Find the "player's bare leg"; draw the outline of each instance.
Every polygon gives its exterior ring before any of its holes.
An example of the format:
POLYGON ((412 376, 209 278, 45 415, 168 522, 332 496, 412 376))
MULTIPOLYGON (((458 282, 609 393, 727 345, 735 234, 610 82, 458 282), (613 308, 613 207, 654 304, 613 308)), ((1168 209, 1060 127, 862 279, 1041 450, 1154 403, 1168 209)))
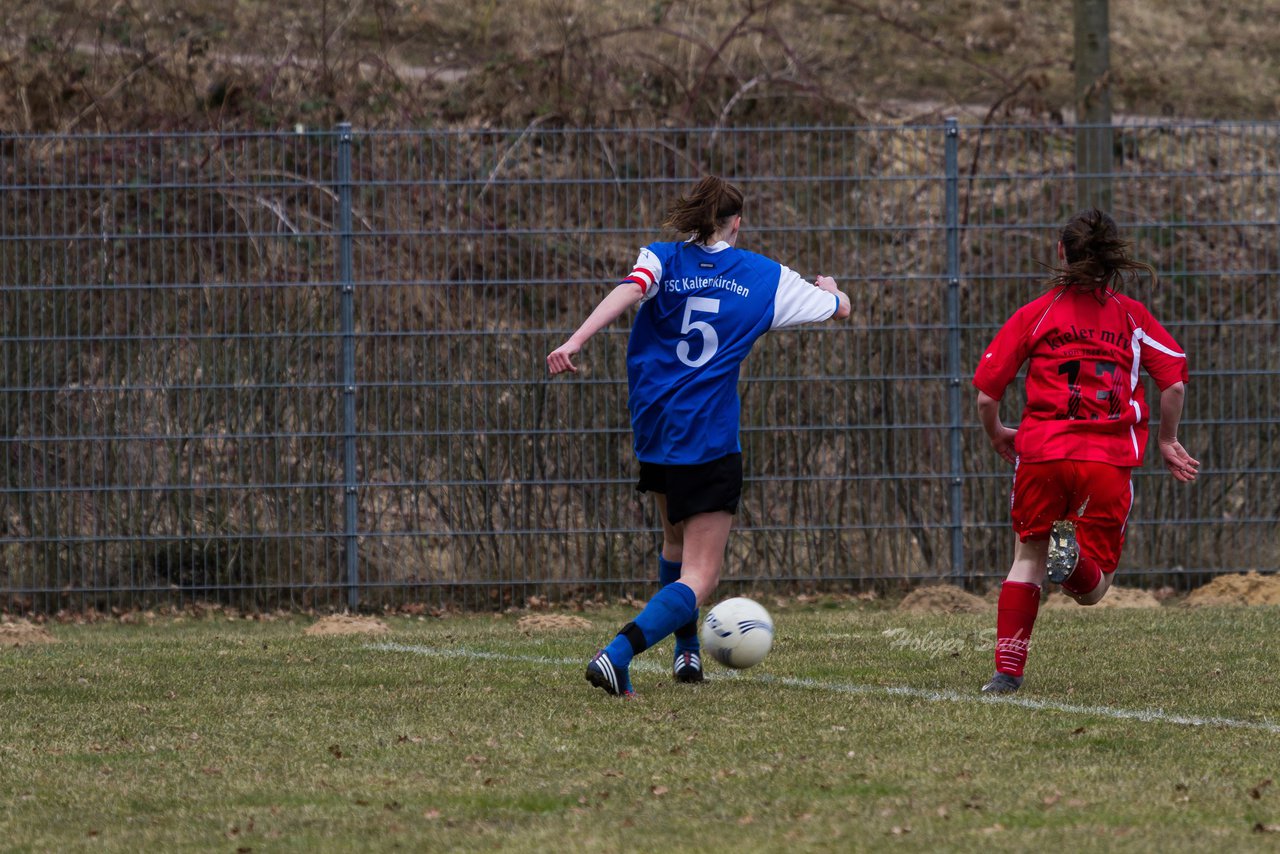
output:
MULTIPOLYGON (((681 550, 684 557, 680 578, 694 589, 700 605, 708 601, 717 584, 733 516, 724 512, 697 515, 682 522, 684 542, 689 545, 681 550)), ((696 618, 680 631, 687 635, 683 640, 678 632, 673 667, 673 676, 678 681, 686 683, 700 683, 704 679, 696 618)))
MULTIPOLYGON (((656 509, 663 528, 663 543, 659 563, 659 579, 661 587, 680 579, 683 574, 684 522, 672 524, 668 519, 666 495, 654 492, 656 509)), ((683 683, 699 683, 705 680, 701 659, 701 652, 698 634, 698 615, 696 611, 693 619, 674 631, 675 649, 673 654, 672 673, 674 680, 683 683)))
POLYGON ((1046 562, 1050 540, 1044 539, 1024 541, 1016 540, 1014 558, 1006 580, 1043 586, 1046 578, 1046 562))
POLYGON ((669 521, 667 513, 667 500, 665 495, 660 493, 653 493, 657 512, 663 528, 663 535, 662 556, 665 560, 675 563, 682 563, 683 559, 684 531, 684 522, 673 524, 669 521))
POLYGON ((733 517, 730 513, 723 511, 695 514, 683 522, 684 532, 683 559, 681 575, 681 581, 692 589, 700 606, 706 603, 712 596, 718 583, 733 517))

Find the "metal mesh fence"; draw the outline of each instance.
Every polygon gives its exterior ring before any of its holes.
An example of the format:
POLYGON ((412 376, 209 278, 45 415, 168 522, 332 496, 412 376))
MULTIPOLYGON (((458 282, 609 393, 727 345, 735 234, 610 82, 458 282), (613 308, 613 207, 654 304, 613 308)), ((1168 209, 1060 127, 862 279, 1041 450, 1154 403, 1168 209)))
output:
MULTIPOLYGON (((562 130, 5 138, 0 154, 0 409, 3 476, 0 587, 11 607, 46 610, 216 598, 245 607, 328 607, 426 602, 491 607, 537 595, 576 596, 649 590, 659 535, 654 512, 637 493, 626 402, 625 320, 591 340, 575 378, 548 380, 543 362, 657 233, 666 204, 705 172, 721 173, 742 187, 748 200, 741 246, 773 256, 807 276, 834 275, 854 300, 852 320, 765 336, 745 365, 742 392, 747 485, 724 576, 742 584, 850 585, 938 578, 975 583, 1004 575, 1013 549, 1006 505, 1011 476, 977 426, 969 381, 979 353, 1006 317, 1042 289, 1059 230, 1076 206, 1075 131, 1061 126, 954 127, 562 130)), ((1116 127, 1112 209, 1139 254, 1159 268, 1161 285, 1135 292, 1188 350, 1193 375, 1182 439, 1205 464, 1199 483, 1179 488, 1151 458, 1140 472, 1122 572, 1145 583, 1189 586, 1215 573, 1277 568, 1277 276, 1280 271, 1280 124, 1116 127)), ((1003 413, 1013 423, 1021 405, 1012 389, 1003 413)))

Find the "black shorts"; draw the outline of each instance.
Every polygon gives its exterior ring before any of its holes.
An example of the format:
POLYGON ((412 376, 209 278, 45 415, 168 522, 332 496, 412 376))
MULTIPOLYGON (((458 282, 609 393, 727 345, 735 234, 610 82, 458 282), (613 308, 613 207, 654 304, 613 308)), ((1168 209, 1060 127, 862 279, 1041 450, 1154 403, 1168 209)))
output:
POLYGON ((740 501, 743 483, 742 453, 734 453, 710 462, 692 465, 670 465, 641 462, 637 491, 659 493, 666 496, 668 521, 674 525, 700 513, 723 511, 735 514, 740 501))

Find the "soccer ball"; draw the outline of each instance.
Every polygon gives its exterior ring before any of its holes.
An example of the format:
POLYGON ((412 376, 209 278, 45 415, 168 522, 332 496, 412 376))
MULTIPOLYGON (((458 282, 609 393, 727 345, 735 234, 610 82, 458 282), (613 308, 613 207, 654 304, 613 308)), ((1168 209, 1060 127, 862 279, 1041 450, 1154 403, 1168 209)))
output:
POLYGON ((747 668, 760 663, 771 649, 774 636, 773 620, 765 609, 755 601, 742 597, 733 597, 720 602, 707 613, 700 631, 701 644, 705 652, 725 666, 737 669, 747 668))

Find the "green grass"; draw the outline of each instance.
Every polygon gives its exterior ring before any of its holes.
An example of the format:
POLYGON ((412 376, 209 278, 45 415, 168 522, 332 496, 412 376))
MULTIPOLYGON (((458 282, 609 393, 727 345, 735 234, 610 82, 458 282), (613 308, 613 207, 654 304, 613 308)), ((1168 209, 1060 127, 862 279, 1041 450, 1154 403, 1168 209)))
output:
POLYGON ((54 627, 57 644, 0 651, 6 675, 0 697, 0 846, 13 850, 237 850, 684 851, 1023 850, 1048 846, 1089 850, 1238 850, 1280 841, 1280 787, 1268 784, 1280 771, 1280 696, 1271 653, 1275 608, 1042 611, 1026 685, 1016 701, 983 701, 975 692, 990 670, 990 616, 918 616, 879 606, 823 603, 774 606, 779 639, 765 664, 735 676, 717 668, 704 686, 675 686, 665 674, 669 645, 647 653, 632 676, 640 696, 631 702, 606 697, 581 679, 584 660, 630 613, 618 609, 591 613, 592 628, 525 636, 512 615, 390 620, 390 636, 304 636, 305 618, 261 622, 212 620, 54 627), (1120 717, 1119 710, 1229 719, 1253 726, 1191 725, 1120 717))

